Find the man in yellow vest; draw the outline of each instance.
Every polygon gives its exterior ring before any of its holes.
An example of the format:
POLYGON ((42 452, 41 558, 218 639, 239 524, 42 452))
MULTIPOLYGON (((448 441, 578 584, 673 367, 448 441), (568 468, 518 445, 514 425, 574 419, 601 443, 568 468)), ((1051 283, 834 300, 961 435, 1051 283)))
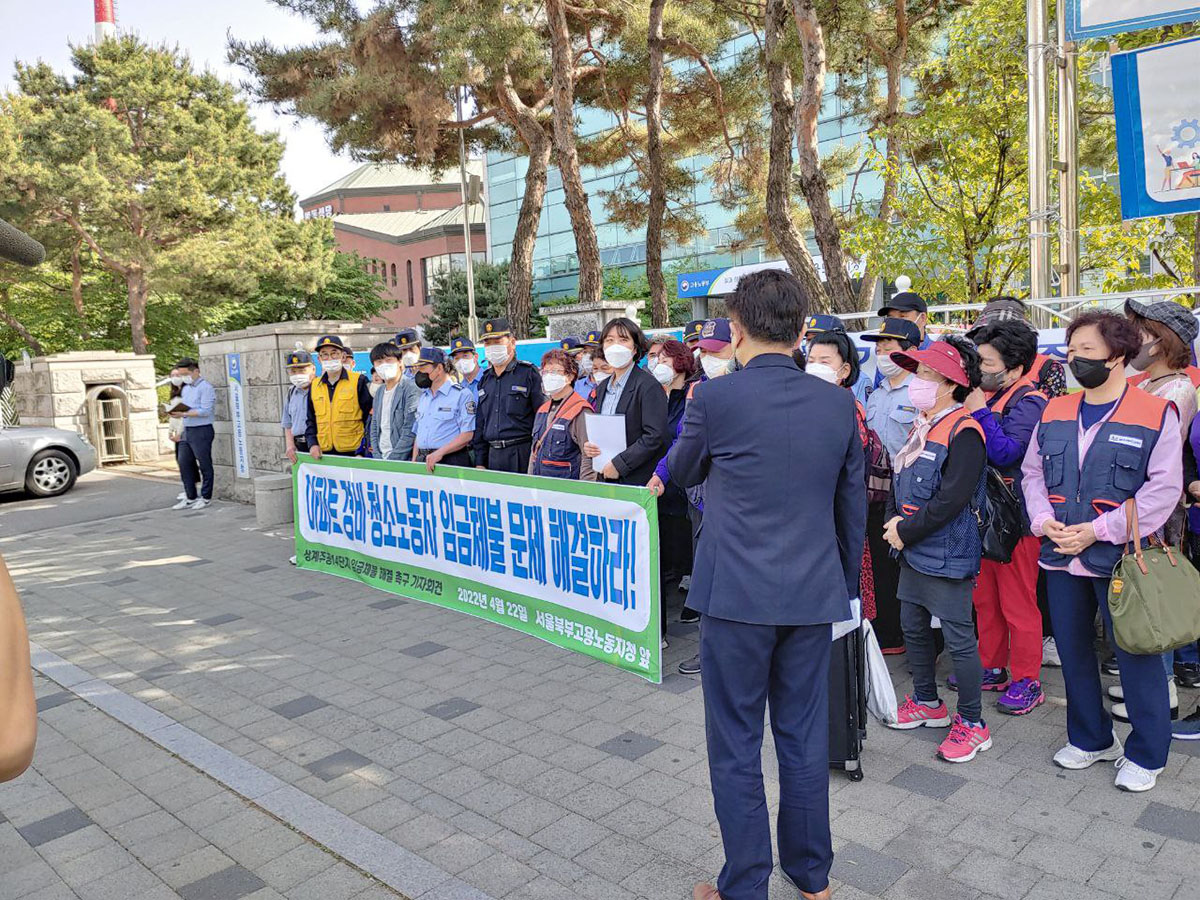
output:
POLYGON ((369 379, 360 373, 346 369, 344 358, 349 351, 337 335, 325 335, 317 341, 316 350, 322 375, 312 385, 309 391, 307 436, 310 455, 317 461, 324 454, 351 456, 359 454, 364 443, 365 425, 374 403, 369 388, 369 379))

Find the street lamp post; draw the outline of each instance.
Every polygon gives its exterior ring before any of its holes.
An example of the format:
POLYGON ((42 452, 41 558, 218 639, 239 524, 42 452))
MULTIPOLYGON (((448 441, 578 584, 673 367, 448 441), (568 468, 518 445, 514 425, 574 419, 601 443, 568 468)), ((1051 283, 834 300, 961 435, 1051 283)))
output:
POLYGON ((463 117, 460 89, 457 85, 455 89, 456 112, 459 123, 459 147, 460 179, 463 213, 464 256, 465 254, 468 303, 468 335, 473 342, 478 341, 478 329, 476 311, 472 244, 470 222, 470 202, 467 173, 464 128, 460 127, 463 117))
POLYGON ((1048 43, 1047 0, 1027 0, 1028 136, 1028 172, 1029 194, 1028 219, 1030 250, 1030 297, 1036 299, 1048 298, 1050 294, 1049 214, 1048 205, 1048 139, 1049 121, 1045 53, 1048 43))

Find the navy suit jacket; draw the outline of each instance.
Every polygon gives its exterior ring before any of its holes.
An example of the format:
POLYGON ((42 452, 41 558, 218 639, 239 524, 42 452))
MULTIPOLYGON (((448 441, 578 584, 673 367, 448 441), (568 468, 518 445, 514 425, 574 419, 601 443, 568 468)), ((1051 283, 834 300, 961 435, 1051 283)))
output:
POLYGON ((865 455, 857 423, 853 393, 802 372, 788 355, 766 354, 755 357, 743 370, 698 385, 685 413, 682 430, 667 459, 671 480, 688 487, 705 483, 704 513, 687 605, 706 615, 739 622, 768 625, 808 625, 849 619, 849 598, 857 595, 866 528, 865 455))

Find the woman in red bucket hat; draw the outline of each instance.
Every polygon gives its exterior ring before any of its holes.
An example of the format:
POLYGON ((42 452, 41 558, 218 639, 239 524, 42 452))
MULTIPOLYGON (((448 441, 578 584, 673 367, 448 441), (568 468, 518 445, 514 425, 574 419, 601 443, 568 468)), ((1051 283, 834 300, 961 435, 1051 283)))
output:
POLYGON ((897 594, 901 602, 901 621, 914 682, 914 694, 902 702, 894 729, 952 726, 936 754, 947 762, 966 762, 991 746, 990 733, 982 717, 981 694, 982 669, 976 641, 972 612, 973 581, 980 570, 982 548, 977 518, 984 499, 986 454, 983 430, 962 404, 981 381, 980 356, 971 341, 949 337, 924 349, 893 353, 892 360, 917 375, 909 386, 910 401, 920 412, 907 443, 893 461, 895 473, 885 538, 899 554, 901 571, 897 594), (953 717, 939 696, 935 673, 934 616, 940 619, 946 648, 951 656, 959 693, 957 711, 953 717))

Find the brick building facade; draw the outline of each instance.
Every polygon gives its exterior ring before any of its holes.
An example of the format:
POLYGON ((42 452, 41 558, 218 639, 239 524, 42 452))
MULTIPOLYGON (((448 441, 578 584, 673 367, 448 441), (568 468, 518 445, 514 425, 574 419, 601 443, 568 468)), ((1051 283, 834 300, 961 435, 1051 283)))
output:
MULTIPOLYGON (((332 217, 337 247, 346 252, 356 252, 363 258, 366 269, 383 279, 384 295, 392 304, 380 317, 399 327, 420 326, 430 311, 429 288, 438 271, 465 265, 460 181, 457 168, 440 176, 402 166, 367 164, 300 202, 304 217, 332 217)), ((470 207, 472 253, 476 262, 486 259, 486 204, 480 203, 470 207)), ((483 161, 468 163, 468 174, 483 175, 483 161)))

